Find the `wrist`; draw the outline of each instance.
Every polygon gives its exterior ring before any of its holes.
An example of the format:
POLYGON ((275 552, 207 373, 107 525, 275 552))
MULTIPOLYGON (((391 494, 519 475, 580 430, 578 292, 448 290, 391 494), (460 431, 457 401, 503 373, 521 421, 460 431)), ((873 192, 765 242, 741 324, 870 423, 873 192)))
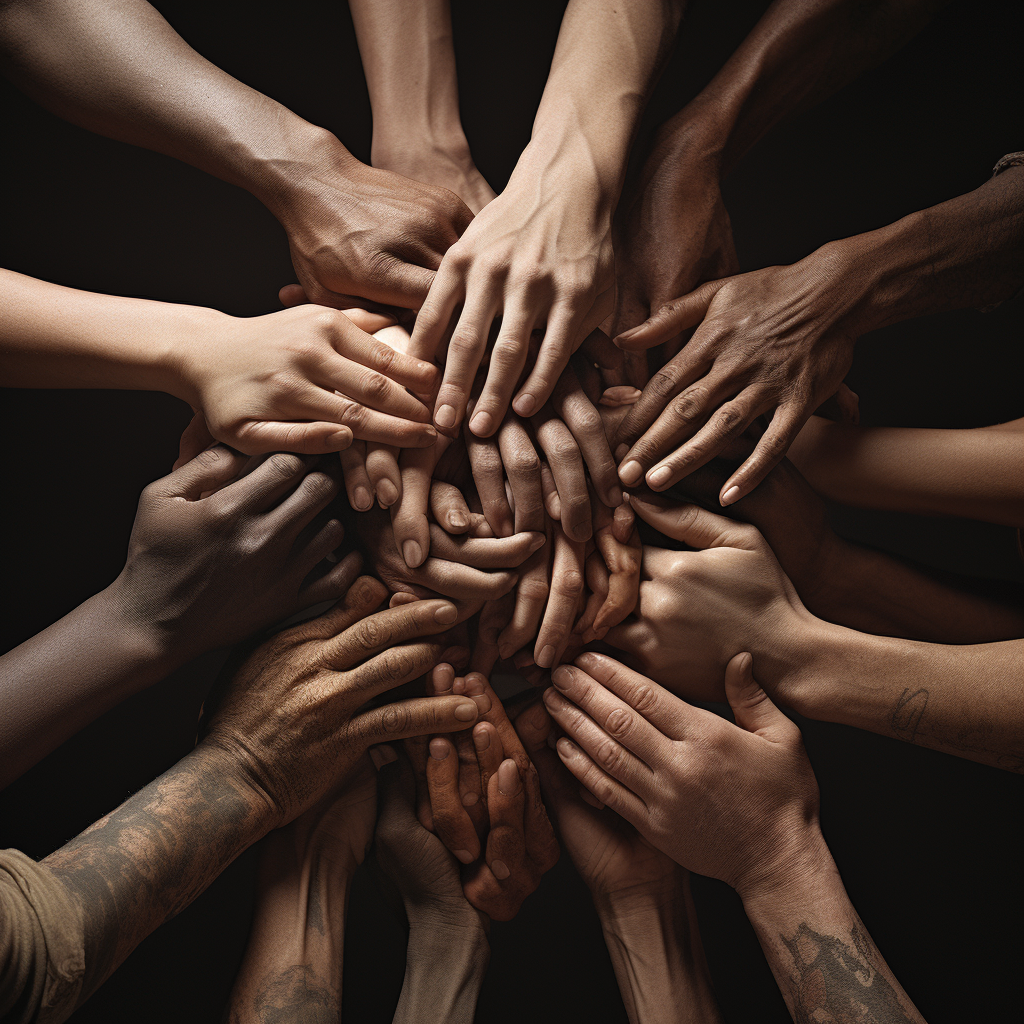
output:
POLYGON ((662 920, 665 908, 671 908, 689 899, 689 875, 684 868, 677 866, 668 875, 656 881, 628 886, 612 891, 604 891, 592 889, 591 893, 595 908, 604 928, 616 931, 636 931, 646 929, 652 921, 662 920))
POLYGON ((613 161, 602 160, 578 137, 557 142, 533 138, 520 156, 502 196, 521 194, 523 202, 533 206, 550 202, 574 207, 580 216, 590 219, 601 231, 610 230, 612 219, 621 189, 621 180, 613 161))
POLYGON ((128 652, 128 657, 141 668, 134 675, 137 680, 147 676, 142 666, 151 665, 167 672, 190 659, 190 654, 181 651, 172 633, 162 628, 147 611, 147 602, 140 599, 137 588, 128 580, 127 566, 110 585, 91 599, 99 608, 98 621, 109 622, 116 636, 119 648, 128 652))

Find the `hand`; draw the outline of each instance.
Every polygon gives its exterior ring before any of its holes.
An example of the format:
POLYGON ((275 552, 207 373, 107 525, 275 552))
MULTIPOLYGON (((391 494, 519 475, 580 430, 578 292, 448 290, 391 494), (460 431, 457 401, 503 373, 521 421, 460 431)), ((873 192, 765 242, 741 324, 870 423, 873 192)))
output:
POLYGON ((703 281, 720 279, 740 272, 729 216, 721 196, 721 164, 704 138, 704 118, 688 115, 685 110, 661 128, 654 146, 646 161, 631 201, 621 205, 624 211, 616 245, 618 289, 613 331, 621 333, 639 325, 677 296, 688 293, 703 281))
POLYGON ((501 704, 485 677, 475 672, 460 680, 450 666, 440 665, 431 676, 428 691, 439 696, 455 693, 471 696, 480 710, 479 727, 469 734, 431 739, 425 775, 430 797, 429 811, 431 827, 465 867, 462 880, 468 901, 495 920, 509 920, 557 860, 558 847, 541 798, 537 774, 501 704))
POLYGON ((603 895, 633 890, 670 888, 679 882, 680 869, 672 859, 653 846, 619 815, 588 802, 580 796, 580 786, 563 766, 548 742, 554 724, 543 704, 536 704, 522 711, 515 720, 515 728, 538 773, 545 802, 563 844, 577 870, 592 892, 603 895))
POLYGON ((645 545, 637 615, 607 632, 607 642, 635 659, 645 674, 695 700, 722 700, 721 681, 726 663, 738 652, 751 649, 775 679, 786 658, 790 640, 801 635, 806 625, 814 622, 762 536, 754 527, 717 516, 693 505, 660 510, 634 497, 630 499, 636 513, 660 531, 699 550, 674 552, 645 545))
POLYGON ((452 603, 433 599, 375 613, 386 597, 386 587, 372 578, 362 577, 351 587, 343 600, 322 616, 285 631, 255 650, 216 692, 205 723, 202 744, 228 751, 253 788, 271 808, 278 825, 286 824, 318 801, 329 789, 349 778, 370 745, 438 731, 453 732, 470 727, 477 719, 476 704, 461 697, 421 698, 362 710, 370 700, 422 675, 439 661, 447 646, 440 634, 454 624, 458 613, 452 603))
POLYGON ((445 189, 456 194, 476 216, 497 195, 476 166, 463 136, 460 141, 463 145, 456 148, 442 148, 436 145, 411 145, 406 137, 398 147, 386 149, 374 139, 372 159, 373 166, 394 172, 414 181, 445 189))
POLYGON ((784 873, 791 876, 818 842, 818 789, 796 725, 780 712, 753 678, 749 653, 732 658, 725 672, 725 692, 736 719, 735 725, 712 713, 688 705, 643 676, 602 655, 583 654, 574 667, 562 666, 551 676, 554 687, 544 692, 546 707, 567 735, 556 744, 562 762, 595 798, 630 822, 649 842, 689 870, 723 880, 746 898, 784 873))
POLYGON ((485 208, 446 255, 419 314, 413 334, 414 353, 422 358, 433 359, 458 307, 462 304, 448 348, 443 382, 435 402, 434 422, 439 429, 453 437, 463 421, 474 377, 487 349, 493 319, 501 314, 501 326, 491 352, 486 383, 474 410, 469 429, 479 436, 489 436, 500 426, 526 364, 531 332, 543 324, 546 332, 534 367, 519 390, 513 406, 520 416, 531 416, 542 408, 572 353, 610 311, 614 281, 610 220, 596 185, 589 186, 567 167, 547 170, 542 188, 524 164, 525 156, 505 191, 485 208))
POLYGON ((634 486, 644 475, 652 490, 663 490, 717 455, 744 432, 756 417, 770 412, 773 419, 750 456, 726 482, 719 497, 722 505, 730 504, 751 491, 784 455, 809 415, 839 389, 852 363, 854 344, 863 327, 855 314, 860 298, 853 271, 847 274, 833 250, 820 250, 795 265, 769 268, 706 284, 662 308, 648 322, 615 339, 622 347, 643 349, 672 339, 689 326, 698 329, 677 356, 654 375, 621 427, 619 439, 633 445, 618 467, 623 484, 634 486))
POLYGON ((281 453, 253 461, 217 445, 143 490, 129 544, 127 561, 114 586, 128 618, 158 632, 182 660, 236 642, 258 630, 319 602, 335 599, 347 590, 358 571, 358 556, 349 556, 319 576, 312 571, 339 547, 345 534, 341 522, 325 510, 340 488, 336 468, 316 468, 319 460, 281 453))
POLYGON ((309 301, 341 309, 359 304, 358 298, 412 310, 421 306, 444 254, 472 220, 472 212, 450 191, 413 181, 390 171, 369 167, 354 159, 332 135, 323 138, 317 162, 304 177, 295 179, 287 190, 265 200, 287 231, 295 273, 309 301))

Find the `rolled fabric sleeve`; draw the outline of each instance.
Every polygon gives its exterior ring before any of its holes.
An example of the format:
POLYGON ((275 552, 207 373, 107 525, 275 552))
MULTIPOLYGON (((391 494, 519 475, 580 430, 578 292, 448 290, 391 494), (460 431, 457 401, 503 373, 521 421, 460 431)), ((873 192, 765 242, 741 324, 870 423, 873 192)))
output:
POLYGON ((84 973, 84 928, 80 909, 58 878, 44 865, 15 850, 0 851, 0 1021, 4 1024, 57 1024, 67 1018, 78 1005, 84 973))

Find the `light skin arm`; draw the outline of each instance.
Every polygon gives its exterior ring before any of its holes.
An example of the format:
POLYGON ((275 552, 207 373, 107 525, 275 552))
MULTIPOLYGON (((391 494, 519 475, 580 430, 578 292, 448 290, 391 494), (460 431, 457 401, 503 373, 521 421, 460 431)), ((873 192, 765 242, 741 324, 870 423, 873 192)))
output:
POLYGON ((1024 480, 1019 469, 1024 462, 1024 419, 978 429, 958 430, 847 426, 816 417, 810 418, 790 449, 790 458, 817 491, 828 499, 852 506, 900 511, 914 514, 959 516, 1016 527, 1024 526, 1024 480))
POLYGON ((474 213, 478 213, 495 195, 475 166, 461 123, 449 0, 384 0, 349 0, 369 92, 373 117, 372 166, 391 170, 412 179, 447 188, 460 197, 474 213))
POLYGON ((495 433, 514 394, 513 409, 521 416, 532 416, 545 404, 571 354, 610 311, 614 280, 611 223, 636 125, 679 20, 682 4, 650 1, 620 5, 607 0, 572 0, 564 16, 552 65, 530 139, 504 192, 477 217, 460 243, 449 251, 417 320, 413 336, 414 353, 432 359, 451 320, 458 319, 449 347, 444 379, 435 404, 435 425, 453 437, 464 418, 472 382, 486 349, 491 322, 501 313, 503 325, 495 342, 486 384, 474 409, 469 428, 482 437, 495 433), (545 329, 536 363, 520 387, 532 329, 545 329))
POLYGON ((232 78, 190 48, 152 6, 142 0, 75 0, 68 2, 10 0, 0 7, 0 59, 13 82, 55 113, 90 130, 175 157, 253 193, 280 220, 287 231, 297 274, 309 300, 343 309, 354 304, 352 295, 412 308, 420 305, 443 253, 469 221, 471 212, 451 193, 360 164, 332 134, 303 120, 280 104, 232 78))

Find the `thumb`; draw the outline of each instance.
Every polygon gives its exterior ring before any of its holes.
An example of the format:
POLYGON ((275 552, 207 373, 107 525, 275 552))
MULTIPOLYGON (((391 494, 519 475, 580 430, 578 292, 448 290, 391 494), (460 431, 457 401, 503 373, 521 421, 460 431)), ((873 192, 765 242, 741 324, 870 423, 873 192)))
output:
POLYGON ((436 696, 411 699, 384 705, 359 715, 351 722, 366 746, 420 736, 458 732, 471 728, 476 723, 479 713, 476 703, 468 697, 452 696, 436 696))
POLYGON ((161 497, 174 497, 197 501, 205 493, 215 491, 236 477, 247 463, 248 458, 219 443, 201 452, 168 475, 152 485, 153 493, 161 497))
POLYGON ((776 706, 754 678, 752 672, 752 656, 748 653, 740 653, 733 657, 726 668, 724 689, 729 703, 735 715, 736 724, 747 731, 773 739, 781 727, 788 730, 792 723, 776 706))
POLYGON ((303 287, 300 284, 294 283, 282 287, 278 292, 279 300, 284 307, 293 307, 301 305, 308 304, 309 300, 303 287))
POLYGON ((181 436, 179 444, 179 454, 173 465, 172 469, 176 470, 195 457, 202 451, 211 445, 214 441, 202 411, 196 412, 181 436))
POLYGON ((272 421, 252 421, 242 425, 232 442, 240 450, 253 455, 282 451, 301 454, 322 454, 344 450, 352 444, 353 434, 349 427, 326 421, 302 422, 272 421))
POLYGON ((744 535, 751 528, 745 524, 739 524, 728 518, 707 511, 694 504, 666 506, 657 505, 631 494, 628 498, 630 505, 641 518, 667 536, 680 540, 694 548, 732 547, 751 548, 744 535))
POLYGON ((396 260, 386 267, 372 297, 377 301, 407 309, 419 309, 423 304, 435 275, 435 271, 415 264, 401 262, 396 260))
POLYGON ((621 348, 631 350, 643 350, 673 339, 683 330, 697 326, 704 318, 715 295, 731 278, 724 278, 719 280, 706 282, 695 290, 664 305, 644 323, 617 336, 613 341, 621 348))

